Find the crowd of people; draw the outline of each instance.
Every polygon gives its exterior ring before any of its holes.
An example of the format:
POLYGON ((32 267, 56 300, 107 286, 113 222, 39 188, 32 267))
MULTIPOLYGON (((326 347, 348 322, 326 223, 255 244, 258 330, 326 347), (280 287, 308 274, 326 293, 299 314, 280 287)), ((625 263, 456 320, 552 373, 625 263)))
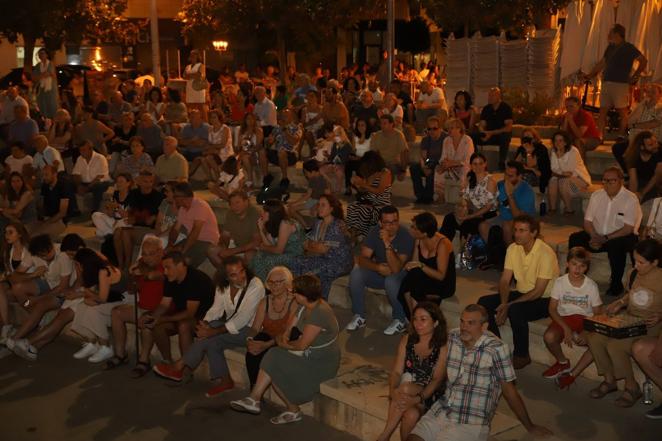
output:
MULTIPOLYGON (((399 64, 393 81, 383 80, 383 69, 343 68, 337 80, 321 67, 311 76, 290 70, 281 85, 272 66, 252 79, 244 67, 209 84, 200 54, 193 50, 184 73, 186 89, 130 81, 92 92, 88 103, 60 99, 48 52, 42 49, 30 88, 11 86, 0 96, 0 137, 4 146, 0 219, 4 273, 0 286, 0 357, 16 354, 31 361, 68 326, 83 344, 72 356, 113 369, 128 363, 127 323, 134 323, 140 334, 139 357, 130 374, 137 379, 152 371, 167 379, 185 383, 206 357, 212 382, 206 396, 213 397, 235 387, 223 350, 244 347, 251 394, 229 404, 235 410, 259 415, 264 394, 270 386, 282 399, 287 409, 270 422, 281 425, 302 419, 300 405, 312 400, 321 383, 336 376, 340 364, 339 323, 327 301, 334 281, 348 274, 353 317, 343 330, 351 332, 367 325, 366 288, 384 289, 392 310, 392 321, 383 331, 386 336, 402 334, 390 379, 388 419, 380 440, 388 440, 399 425, 402 439, 413 441, 439 439, 486 439, 501 394, 527 430, 540 436, 550 431, 533 423, 514 385, 515 371, 530 364, 529 321, 552 318, 543 340, 557 362, 542 373, 565 389, 593 362, 604 381, 589 394, 596 400, 617 390, 617 380, 626 380, 617 405, 630 408, 641 396, 631 357, 658 386, 662 386, 662 261, 661 164, 658 141, 662 124, 661 85, 646 84, 642 99, 623 123, 631 135, 613 145, 619 165, 605 169, 602 188, 591 193, 581 230, 570 235, 564 275, 555 252, 541 237, 540 216, 574 212, 574 200, 587 194, 592 183, 585 156, 604 139, 604 120, 596 122, 577 97, 568 97, 549 150, 535 128, 523 128, 517 151, 511 155, 514 113, 497 87, 490 89, 485 107, 478 109, 471 94, 462 90, 448 103, 437 71, 425 65, 419 73, 399 64), (499 269, 499 290, 462 310, 459 329, 449 330, 439 304, 456 293, 458 269, 499 269), (583 330, 585 318, 624 310, 648 327, 648 336, 616 339, 583 330), (409 227, 403 225, 392 197, 392 186, 409 172, 416 204, 455 204, 440 222, 430 210, 417 213, 409 227), (607 253, 611 277, 604 298, 587 274, 593 253, 607 253), (91 220, 102 245, 98 247, 67 230, 69 224, 91 220), (486 145, 498 146, 498 166, 504 177, 487 168, 486 145), (562 346, 588 346, 578 364, 572 366, 562 346), (194 188, 206 188, 226 210, 221 217, 194 188), (513 353, 499 337, 499 328, 508 318, 513 334, 513 353), (305 192, 291 195, 291 178, 301 172, 307 181, 305 192), (548 214, 538 212, 536 191, 542 195, 548 214), (179 358, 174 357, 169 337, 178 336, 179 358), (281 171, 279 184, 275 182, 269 163, 281 171), (413 97, 403 85, 414 82, 418 88, 413 97), (628 255, 634 261, 633 270, 625 274, 628 255), (159 362, 152 365, 154 345, 160 354, 159 362), (14 309, 22 310, 20 323, 15 323, 14 309), (203 272, 207 261, 218 274, 203 272), (420 153, 411 154, 419 134, 420 153), (459 230, 460 247, 452 245, 459 230)), ((637 80, 646 63, 617 24, 609 34, 611 46, 589 77, 604 71, 603 87, 617 110, 622 110, 623 81, 637 80)), ((662 419, 662 405, 646 415, 662 419)))

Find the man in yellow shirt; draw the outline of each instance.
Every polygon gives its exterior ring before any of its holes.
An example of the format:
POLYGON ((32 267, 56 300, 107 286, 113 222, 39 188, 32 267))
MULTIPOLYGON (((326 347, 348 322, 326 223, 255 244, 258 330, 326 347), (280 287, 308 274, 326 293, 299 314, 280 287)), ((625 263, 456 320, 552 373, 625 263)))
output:
POLYGON ((481 297, 478 302, 489 311, 489 330, 499 337, 499 326, 505 323, 506 318, 510 319, 513 336, 513 364, 516 370, 530 364, 529 347, 528 322, 548 317, 549 295, 553 284, 549 283, 559 275, 559 268, 556 254, 549 245, 539 238, 540 222, 529 215, 519 215, 513 221, 514 241, 507 250, 503 272, 499 284, 499 293, 481 297), (511 290, 511 284, 514 278, 516 282, 515 290, 511 290))

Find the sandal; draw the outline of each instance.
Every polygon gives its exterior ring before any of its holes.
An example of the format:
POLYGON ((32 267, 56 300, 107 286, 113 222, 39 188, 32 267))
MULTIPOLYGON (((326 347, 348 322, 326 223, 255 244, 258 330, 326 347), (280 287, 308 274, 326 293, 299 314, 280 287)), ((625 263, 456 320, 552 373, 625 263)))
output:
POLYGON ((642 396, 641 390, 637 388, 637 389, 633 391, 628 389, 625 389, 622 395, 615 402, 616 405, 623 408, 628 408, 633 406, 642 396))
POLYGON ((591 398, 596 399, 601 399, 606 395, 615 392, 617 389, 617 385, 614 383, 608 383, 604 380, 598 387, 591 390, 589 394, 591 398))
POLYGON ((131 377, 135 379, 141 378, 151 371, 151 367, 149 363, 142 362, 138 362, 135 367, 131 370, 131 377))
POLYGON ((243 413, 248 413, 254 415, 259 415, 261 412, 261 407, 260 402, 255 400, 249 396, 244 398, 240 400, 235 400, 230 402, 230 407, 234 410, 243 413))
POLYGON ((128 362, 128 354, 123 357, 119 357, 115 355, 115 356, 106 361, 105 368, 103 369, 107 370, 111 370, 116 368, 128 362))
POLYGON ((270 419, 270 422, 275 425, 289 424, 290 423, 297 422, 302 420, 302 411, 294 412, 287 411, 282 413, 277 416, 270 419))

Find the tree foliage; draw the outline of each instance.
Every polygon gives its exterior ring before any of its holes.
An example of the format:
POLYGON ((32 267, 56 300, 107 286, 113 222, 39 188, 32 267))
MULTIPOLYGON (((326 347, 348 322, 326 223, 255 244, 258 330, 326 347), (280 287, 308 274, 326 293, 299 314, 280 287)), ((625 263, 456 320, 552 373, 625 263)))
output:
POLYGON ((183 26, 183 34, 192 45, 199 47, 209 47, 211 40, 221 37, 232 37, 238 40, 258 39, 262 42, 269 42, 272 49, 278 49, 279 61, 284 64, 285 50, 297 50, 310 51, 334 38, 336 27, 350 27, 379 8, 385 8, 383 1, 375 0, 245 0, 186 0, 178 17, 183 26))
POLYGON ((427 15, 443 29, 448 32, 463 30, 465 35, 478 31, 484 33, 495 30, 499 31, 504 30, 516 35, 522 35, 527 27, 531 25, 540 25, 544 18, 555 11, 568 5, 573 0, 421 0, 421 4, 425 9, 427 15))
MULTIPOLYGON (((31 54, 36 41, 41 39, 49 49, 59 49, 63 42, 79 43, 84 39, 101 40, 105 41, 131 39, 138 30, 136 26, 122 18, 122 14, 126 9, 128 0, 50 0, 46 3, 42 0, 24 0, 20 1, 5 2, 0 18, 0 38, 6 39, 11 42, 16 42, 20 35, 24 39, 26 54, 31 54)), ((27 56, 25 60, 26 67, 32 62, 31 57, 27 56)))

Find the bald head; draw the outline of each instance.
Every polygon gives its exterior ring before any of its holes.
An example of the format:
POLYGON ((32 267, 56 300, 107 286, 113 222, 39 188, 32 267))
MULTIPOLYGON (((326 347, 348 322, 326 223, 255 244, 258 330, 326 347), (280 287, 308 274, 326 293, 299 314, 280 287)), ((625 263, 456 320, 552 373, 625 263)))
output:
POLYGON ((163 149, 164 153, 168 156, 172 154, 176 151, 178 143, 177 139, 176 138, 171 136, 168 136, 164 138, 163 149))

